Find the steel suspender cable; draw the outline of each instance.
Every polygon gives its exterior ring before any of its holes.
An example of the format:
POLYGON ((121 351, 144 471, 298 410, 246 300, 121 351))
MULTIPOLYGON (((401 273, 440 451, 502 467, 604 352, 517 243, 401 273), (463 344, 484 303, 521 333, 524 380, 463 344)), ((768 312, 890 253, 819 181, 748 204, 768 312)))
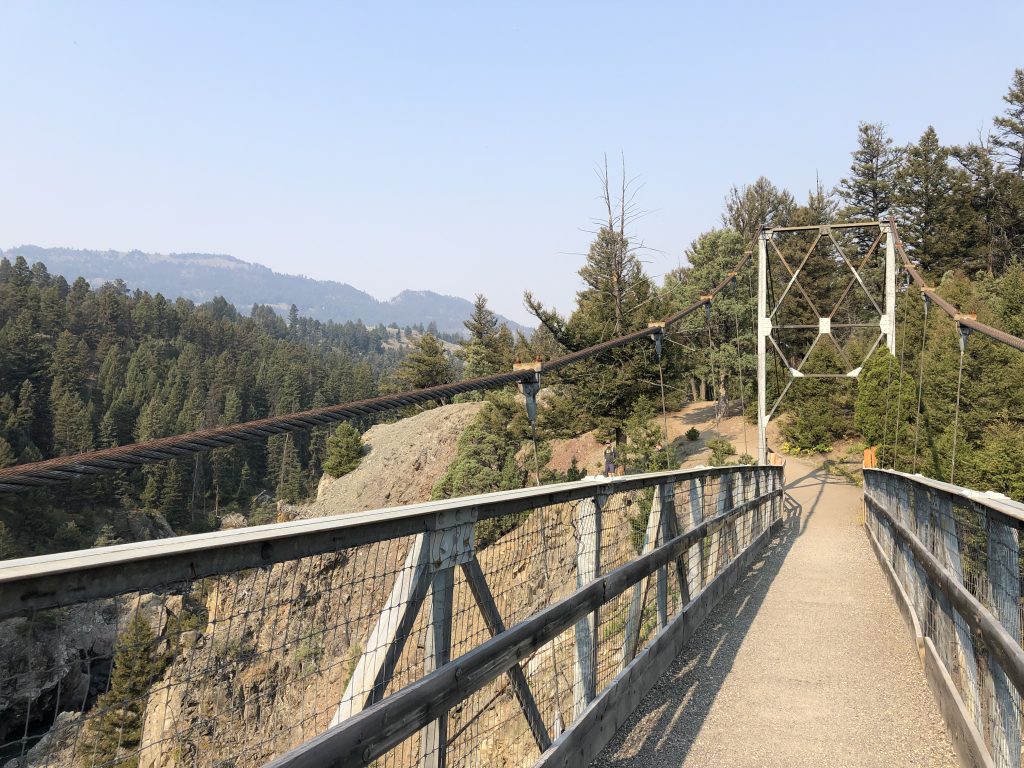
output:
POLYGON ((719 412, 719 396, 717 392, 715 367, 714 362, 714 353, 713 340, 711 328, 711 304, 709 303, 705 309, 705 323, 707 331, 708 343, 708 357, 710 372, 710 379, 711 393, 714 400, 714 410, 716 427, 720 419, 719 412))
POLYGON ((959 361, 956 394, 953 438, 951 454, 950 484, 954 484, 959 423, 959 415, 961 396, 961 389, 967 331, 961 327, 959 329, 959 361))
POLYGON ((537 432, 535 423, 531 425, 531 430, 533 449, 533 455, 535 470, 536 485, 541 486, 541 478, 539 461, 538 450, 537 432))
POLYGON ((662 355, 659 350, 657 356, 659 375, 659 380, 662 410, 663 422, 663 445, 666 461, 666 469, 673 469, 670 448, 669 425, 667 411, 664 379, 663 370, 662 355))
POLYGON ((742 431, 744 443, 744 453, 749 455, 749 449, 746 424, 746 415, 745 398, 742 356, 740 353, 740 337, 738 320, 738 316, 735 317, 735 330, 736 348, 737 368, 739 379, 741 412, 740 417, 740 427, 742 431))
POLYGON ((903 328, 901 342, 900 357, 899 380, 897 394, 897 406, 894 443, 892 466, 892 470, 898 470, 898 452, 902 411, 902 396, 906 343, 906 327, 909 311, 908 304, 909 300, 909 293, 904 298, 903 328))
POLYGON ((925 368, 925 355, 927 334, 929 298, 925 293, 924 300, 924 304, 922 334, 922 340, 919 364, 918 399, 917 406, 917 411, 915 423, 915 431, 912 472, 916 472, 921 418, 922 414, 923 394, 923 387, 925 368))

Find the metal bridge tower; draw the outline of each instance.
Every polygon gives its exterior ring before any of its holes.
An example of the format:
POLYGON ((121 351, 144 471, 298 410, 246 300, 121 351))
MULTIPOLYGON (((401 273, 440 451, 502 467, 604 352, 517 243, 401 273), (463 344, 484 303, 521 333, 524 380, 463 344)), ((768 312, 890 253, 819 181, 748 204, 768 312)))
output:
POLYGON ((762 464, 768 464, 767 425, 795 379, 809 376, 841 379, 858 378, 864 363, 883 339, 890 353, 895 355, 896 251, 890 222, 873 221, 809 226, 762 228, 757 237, 757 259, 758 281, 757 304, 758 461, 762 464), (804 368, 813 350, 823 338, 828 338, 846 364, 846 370, 831 373, 805 372, 804 368), (851 334, 878 333, 873 343, 857 348, 867 350, 856 367, 849 367, 849 358, 834 334, 841 330, 851 334), (768 407, 767 375, 769 347, 778 355, 788 375, 785 385, 772 406, 768 407), (822 275, 833 273, 837 278, 849 270, 849 282, 838 296, 822 290, 822 275), (783 344, 779 332, 796 333, 796 346, 803 340, 806 351, 798 363, 794 354, 794 338, 783 344), (793 303, 798 293, 802 300, 788 312, 801 322, 782 322, 779 311, 785 302, 793 303), (775 298, 772 263, 780 267, 781 294, 775 298), (860 300, 845 308, 848 322, 837 322, 837 312, 852 296, 860 300), (818 281, 800 280, 816 265, 818 281), (787 237, 795 241, 780 246, 779 239, 787 237), (851 257, 855 251, 860 260, 856 264, 851 257))

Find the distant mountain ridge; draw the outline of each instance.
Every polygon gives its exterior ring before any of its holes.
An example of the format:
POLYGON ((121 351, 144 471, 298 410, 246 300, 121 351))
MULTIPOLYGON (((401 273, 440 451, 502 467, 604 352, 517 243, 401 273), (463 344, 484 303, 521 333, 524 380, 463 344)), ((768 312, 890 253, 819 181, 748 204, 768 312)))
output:
MULTIPOLYGON (((173 254, 85 250, 24 245, 0 252, 11 260, 20 255, 30 263, 43 262, 51 273, 63 275, 70 283, 80 275, 94 286, 121 278, 131 287, 162 294, 168 298, 184 297, 200 304, 221 295, 242 312, 248 312, 254 303, 269 305, 284 315, 294 302, 301 315, 325 321, 332 320, 340 322, 360 320, 367 325, 396 323, 400 326, 435 323, 440 331, 450 333, 465 331, 462 323, 472 312, 472 302, 464 298, 439 294, 431 291, 405 290, 389 300, 382 301, 346 283, 278 273, 266 267, 227 255, 195 253, 173 254)), ((512 330, 529 331, 526 327, 499 315, 500 320, 512 330)))

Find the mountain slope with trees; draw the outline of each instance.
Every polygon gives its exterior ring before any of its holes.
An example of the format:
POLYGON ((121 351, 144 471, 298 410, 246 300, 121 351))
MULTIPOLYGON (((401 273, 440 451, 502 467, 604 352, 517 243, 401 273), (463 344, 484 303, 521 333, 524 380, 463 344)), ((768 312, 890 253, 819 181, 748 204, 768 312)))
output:
MULTIPOLYGON (((202 304, 221 296, 236 307, 250 307, 255 304, 267 305, 285 317, 294 304, 302 316, 326 322, 360 321, 369 326, 394 323, 400 326, 434 324, 443 333, 461 333, 463 321, 472 313, 472 303, 465 299, 428 291, 406 290, 383 302, 346 283, 278 273, 263 266, 225 255, 189 253, 177 254, 83 250, 22 245, 0 253, 11 261, 22 255, 28 263, 44 262, 52 274, 61 275, 71 283, 80 275, 93 285, 122 280, 136 288, 174 298, 180 297, 202 304)), ((499 320, 515 331, 528 331, 525 327, 503 317, 499 320)))
MULTIPOLYGON (((268 307, 257 304, 247 318, 221 297, 202 305, 131 290, 120 280, 94 290, 81 277, 71 285, 38 262, 31 266, 21 257, 0 260, 0 467, 374 396, 386 385, 405 352, 383 348, 391 335, 386 328, 368 328, 360 323, 325 323, 292 313, 289 323, 268 307)), ((264 443, 247 444, 73 484, 71 488, 0 499, 0 544, 6 557, 116 542, 133 531, 163 531, 162 518, 177 532, 195 532, 214 528, 225 514, 242 511, 252 523, 272 520, 274 510, 260 500, 299 501, 315 488, 328 454, 329 427, 310 432, 276 435, 264 443)))

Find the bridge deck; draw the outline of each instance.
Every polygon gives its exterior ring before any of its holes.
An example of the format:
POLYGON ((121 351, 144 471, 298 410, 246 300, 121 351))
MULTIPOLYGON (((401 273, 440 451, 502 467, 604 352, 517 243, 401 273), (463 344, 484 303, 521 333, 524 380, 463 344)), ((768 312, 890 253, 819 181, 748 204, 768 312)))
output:
POLYGON ((957 765, 944 724, 926 682, 906 629, 863 530, 859 488, 830 477, 808 465, 791 459, 787 465, 788 491, 799 506, 780 535, 734 593, 711 614, 687 648, 594 764, 618 768, 648 766, 888 766, 892 765, 949 766, 957 765))

